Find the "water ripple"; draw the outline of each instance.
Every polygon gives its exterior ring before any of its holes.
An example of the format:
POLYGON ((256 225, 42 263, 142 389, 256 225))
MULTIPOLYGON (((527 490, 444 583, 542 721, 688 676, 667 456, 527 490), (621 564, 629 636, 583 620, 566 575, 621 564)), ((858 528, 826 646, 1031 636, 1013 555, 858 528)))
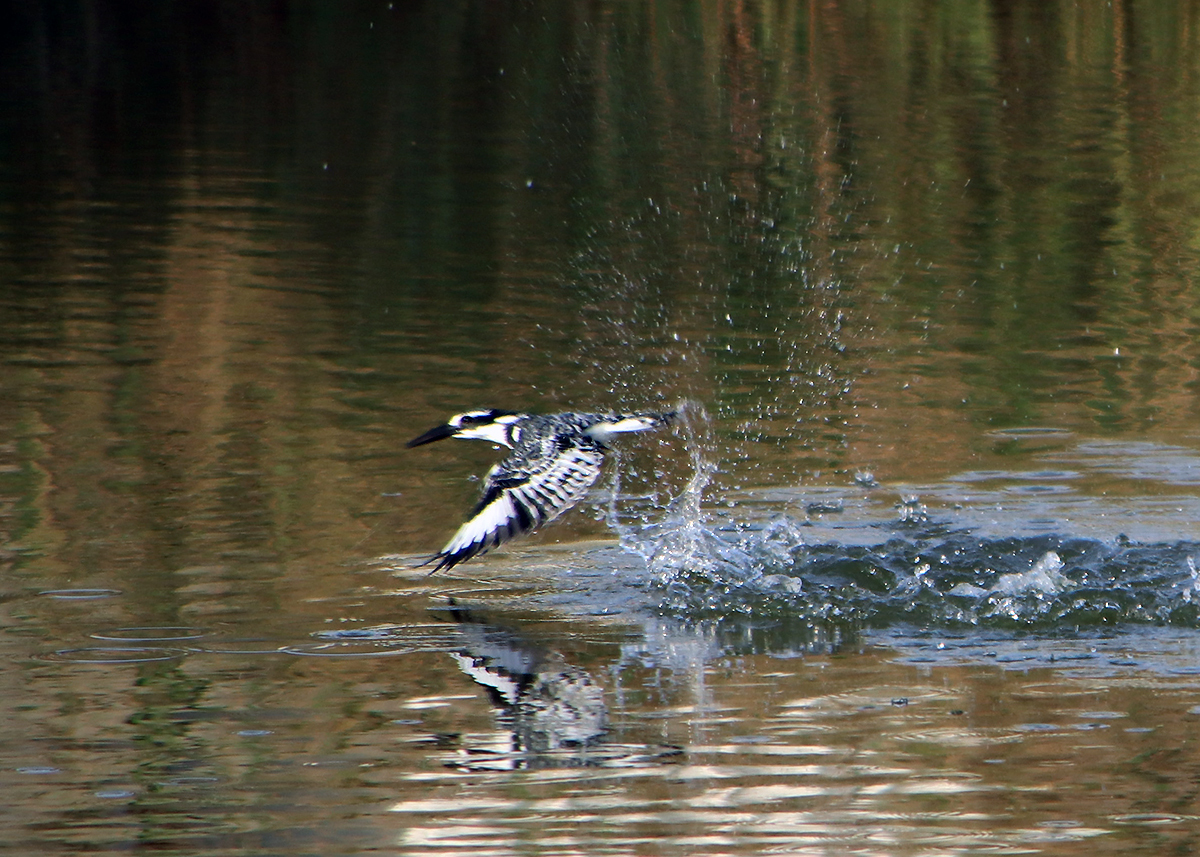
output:
POLYGON ((188 655, 188 650, 180 648, 152 647, 109 647, 93 646, 58 650, 44 655, 39 659, 53 662, 102 665, 130 664, 170 660, 188 655))
POLYGON ((127 642, 155 642, 198 639, 206 636, 207 632, 198 628, 187 626, 164 626, 160 627, 128 627, 90 634, 92 638, 104 641, 127 642))
POLYGON ((121 590, 105 588, 74 588, 70 589, 41 590, 38 595, 64 600, 86 600, 107 598, 122 595, 121 590))

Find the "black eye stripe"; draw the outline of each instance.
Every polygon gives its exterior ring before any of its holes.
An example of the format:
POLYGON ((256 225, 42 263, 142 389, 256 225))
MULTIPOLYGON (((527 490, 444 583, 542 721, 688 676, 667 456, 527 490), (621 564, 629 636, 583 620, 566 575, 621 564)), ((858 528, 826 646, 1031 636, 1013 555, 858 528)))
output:
POLYGON ((500 411, 488 411, 481 413, 471 413, 459 415, 458 422, 459 427, 468 427, 489 424, 496 422, 500 418, 506 416, 516 416, 514 412, 500 411))
POLYGON ((457 421, 459 427, 465 427, 486 424, 493 422, 495 418, 495 414, 488 412, 482 413, 472 413, 462 414, 458 416, 457 421))

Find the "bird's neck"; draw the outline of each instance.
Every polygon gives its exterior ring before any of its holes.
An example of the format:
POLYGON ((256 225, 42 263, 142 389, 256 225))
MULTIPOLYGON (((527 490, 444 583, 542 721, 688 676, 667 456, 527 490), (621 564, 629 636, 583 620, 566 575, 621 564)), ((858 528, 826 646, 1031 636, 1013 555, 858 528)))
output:
POLYGON ((478 426, 458 432, 455 437, 459 439, 472 439, 485 441, 506 447, 512 448, 509 435, 509 425, 493 423, 486 425, 478 426))

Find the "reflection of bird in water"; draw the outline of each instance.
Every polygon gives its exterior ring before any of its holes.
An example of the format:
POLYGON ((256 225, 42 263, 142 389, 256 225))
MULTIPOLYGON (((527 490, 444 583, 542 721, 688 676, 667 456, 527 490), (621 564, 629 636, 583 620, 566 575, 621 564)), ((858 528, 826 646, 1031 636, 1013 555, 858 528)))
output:
POLYGON ((520 535, 533 531, 575 505, 600 475, 604 454, 613 436, 656 429, 670 422, 676 414, 643 413, 628 415, 566 413, 551 415, 534 415, 491 409, 464 412, 408 442, 408 448, 447 438, 481 439, 512 449, 511 453, 488 472, 480 501, 449 543, 426 563, 436 563, 432 572, 452 567, 520 535))
POLYGON ((558 653, 544 651, 523 640, 513 632, 477 621, 467 610, 453 605, 450 612, 465 637, 464 645, 450 653, 463 673, 487 690, 494 707, 499 711, 499 721, 508 734, 500 746, 469 747, 467 767, 474 769, 516 768, 590 764, 589 756, 577 752, 600 743, 605 732, 607 713, 603 691, 588 672, 566 662, 558 653), (564 756, 556 751, 572 751, 564 756))

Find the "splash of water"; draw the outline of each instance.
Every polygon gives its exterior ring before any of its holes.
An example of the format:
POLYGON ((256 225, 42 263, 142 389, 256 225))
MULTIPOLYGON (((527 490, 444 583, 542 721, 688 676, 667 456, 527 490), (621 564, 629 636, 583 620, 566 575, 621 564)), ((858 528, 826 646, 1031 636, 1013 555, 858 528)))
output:
MULTIPOLYGON (((670 501, 659 520, 636 527, 617 527, 623 548, 641 556, 658 581, 666 583, 675 577, 693 572, 711 573, 730 547, 717 540, 707 525, 707 517, 702 507, 704 492, 717 469, 716 464, 704 451, 711 443, 708 417, 701 405, 685 401, 678 406, 676 425, 683 437, 691 468, 691 475, 681 492, 670 501)), ((727 557, 739 566, 746 557, 727 557)), ((615 520, 615 507, 610 507, 610 520, 615 520)))
POLYGON ((1056 536, 984 540, 969 533, 927 531, 894 535, 877 546, 796 543, 792 548, 782 536, 797 526, 772 522, 754 532, 730 536, 735 543, 723 553, 740 552, 759 573, 740 577, 735 587, 694 575, 665 586, 661 610, 687 619, 704 620, 741 615, 755 618, 839 623, 855 629, 913 626, 928 628, 989 628, 1051 632, 1141 624, 1200 627, 1200 586, 1192 557, 1198 546, 1189 543, 1141 545, 1056 536))
POLYGON ((727 511, 705 506, 705 492, 719 468, 704 408, 685 402, 677 426, 688 455, 691 476, 676 496, 630 523, 621 523, 616 507, 619 484, 616 476, 607 514, 623 548, 643 559, 662 612, 700 622, 747 615, 757 620, 802 621, 827 630, 899 627, 1024 629, 1047 632, 1140 623, 1200 628, 1200 575, 1196 563, 1197 546, 1189 543, 1139 545, 1120 539, 1116 544, 1064 534, 990 539, 935 521, 916 497, 904 497, 894 521, 877 524, 879 544, 813 543, 805 538, 806 522, 781 513, 762 521, 734 520, 727 511))
MULTIPOLYGON (((702 597, 711 610, 737 601, 736 593, 745 591, 757 593, 776 590, 795 595, 803 587, 800 578, 774 572, 791 564, 795 551, 803 545, 797 524, 781 514, 763 526, 744 529, 704 509, 705 492, 718 470, 708 415, 701 405, 684 401, 677 409, 677 427, 684 440, 691 475, 679 493, 650 520, 643 521, 639 527, 615 525, 623 548, 643 558, 654 584, 674 598, 702 597)), ((610 505, 609 522, 617 521, 615 505, 610 505)))

